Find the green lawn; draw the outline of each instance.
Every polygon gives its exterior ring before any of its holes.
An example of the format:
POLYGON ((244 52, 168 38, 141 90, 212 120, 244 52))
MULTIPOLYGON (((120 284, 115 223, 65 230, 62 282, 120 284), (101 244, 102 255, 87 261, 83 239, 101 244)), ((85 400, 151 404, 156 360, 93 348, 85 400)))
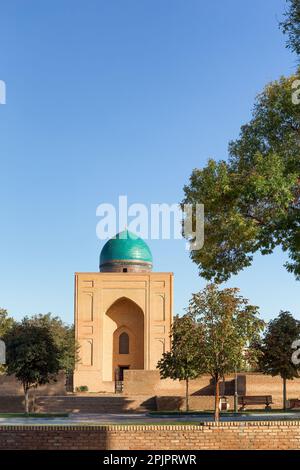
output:
POLYGON ((0 413, 0 418, 43 418, 62 417, 69 417, 68 413, 27 413, 29 414, 23 413, 0 413))

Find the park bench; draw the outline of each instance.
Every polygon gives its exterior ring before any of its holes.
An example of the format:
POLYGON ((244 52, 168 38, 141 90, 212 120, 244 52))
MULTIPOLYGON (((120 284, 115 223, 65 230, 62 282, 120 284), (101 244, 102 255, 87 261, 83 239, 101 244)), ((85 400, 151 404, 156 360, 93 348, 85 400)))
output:
POLYGON ((263 396, 239 396, 238 399, 238 404, 241 405, 240 411, 241 411, 245 410, 247 405, 265 405, 265 409, 271 409, 271 404, 273 403, 271 395, 265 395, 263 396))

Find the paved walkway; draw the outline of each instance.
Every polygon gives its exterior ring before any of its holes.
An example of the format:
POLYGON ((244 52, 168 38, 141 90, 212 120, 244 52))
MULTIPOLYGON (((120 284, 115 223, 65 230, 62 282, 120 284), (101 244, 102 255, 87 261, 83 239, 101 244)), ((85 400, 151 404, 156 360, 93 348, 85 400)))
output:
MULTIPOLYGON (((189 423, 213 422, 213 415, 167 416, 153 416, 141 413, 133 414, 134 413, 112 414, 104 413, 106 414, 70 414, 69 417, 43 418, 0 418, 0 426, 3 425, 93 425, 116 424, 162 424, 183 423, 187 422, 189 423)), ((291 420, 296 420, 300 419, 299 413, 256 413, 251 414, 242 414, 238 416, 222 416, 220 421, 254 421, 291 420)))

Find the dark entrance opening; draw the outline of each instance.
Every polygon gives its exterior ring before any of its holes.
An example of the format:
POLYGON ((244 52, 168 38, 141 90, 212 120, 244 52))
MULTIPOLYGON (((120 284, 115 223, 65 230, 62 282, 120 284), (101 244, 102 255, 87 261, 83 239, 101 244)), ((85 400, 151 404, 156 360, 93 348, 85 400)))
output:
POLYGON ((119 381, 123 381, 124 379, 124 370, 127 370, 131 367, 127 366, 119 366, 119 381))

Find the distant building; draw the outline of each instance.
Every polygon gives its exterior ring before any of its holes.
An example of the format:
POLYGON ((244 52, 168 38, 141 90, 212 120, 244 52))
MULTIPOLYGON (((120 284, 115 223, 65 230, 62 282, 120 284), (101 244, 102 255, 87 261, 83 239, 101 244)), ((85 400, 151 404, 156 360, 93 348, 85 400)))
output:
POLYGON ((173 288, 173 273, 152 272, 152 256, 148 245, 140 238, 126 230, 108 241, 103 247, 100 257, 100 272, 92 273, 75 273, 75 334, 80 346, 80 359, 74 375, 74 387, 87 386, 90 392, 107 391, 114 391, 116 382, 123 381, 124 369, 135 369, 154 370, 163 353, 170 348, 170 328, 172 320, 173 288))

